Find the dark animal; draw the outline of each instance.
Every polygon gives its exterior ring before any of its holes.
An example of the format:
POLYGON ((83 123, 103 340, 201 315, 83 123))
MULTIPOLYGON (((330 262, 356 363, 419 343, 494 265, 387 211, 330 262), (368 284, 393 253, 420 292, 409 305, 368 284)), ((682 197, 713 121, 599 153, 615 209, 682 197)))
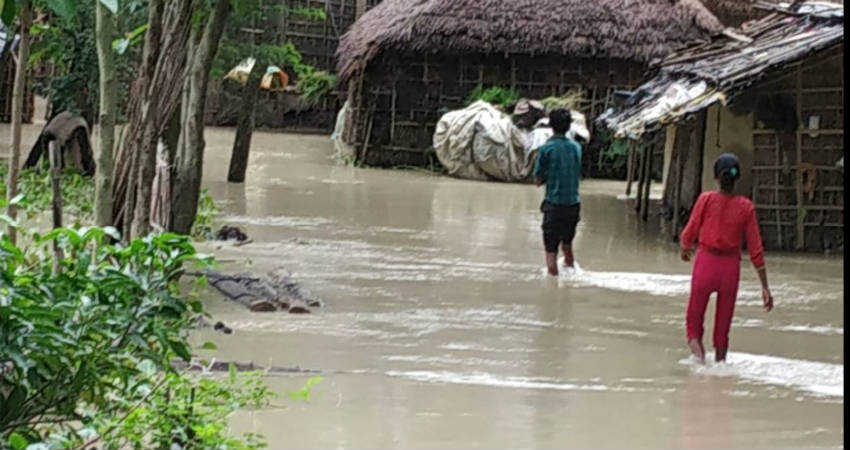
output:
POLYGON ((60 150, 61 167, 75 167, 85 176, 92 176, 96 168, 89 133, 88 125, 84 119, 69 112, 65 111, 52 118, 43 129, 31 150, 23 168, 35 168, 41 158, 48 159, 48 144, 52 141, 56 142, 60 150))

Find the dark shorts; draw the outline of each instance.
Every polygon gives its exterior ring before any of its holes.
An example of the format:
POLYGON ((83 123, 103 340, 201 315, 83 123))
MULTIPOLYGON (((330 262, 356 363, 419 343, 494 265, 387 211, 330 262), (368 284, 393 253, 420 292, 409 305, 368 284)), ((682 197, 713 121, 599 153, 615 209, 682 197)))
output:
POLYGON ((543 221, 542 226, 544 245, 547 253, 557 253, 560 243, 571 245, 573 238, 575 237, 577 224, 580 220, 580 204, 568 205, 562 205, 552 204, 544 201, 540 208, 543 213, 543 221))

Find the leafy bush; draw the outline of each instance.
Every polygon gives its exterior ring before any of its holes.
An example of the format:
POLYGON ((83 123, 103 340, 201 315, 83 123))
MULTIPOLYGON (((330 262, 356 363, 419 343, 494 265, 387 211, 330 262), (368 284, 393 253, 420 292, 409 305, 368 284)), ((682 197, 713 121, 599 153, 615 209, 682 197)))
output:
POLYGON ((498 86, 491 87, 485 89, 482 85, 478 85, 467 97, 465 104, 468 105, 480 100, 487 102, 495 106, 505 109, 518 102, 520 98, 520 94, 516 91, 512 89, 498 86))
MULTIPOLYGON (((61 185, 64 212, 80 220, 85 221, 93 217, 95 192, 94 180, 83 176, 70 168, 62 172, 61 185)), ((19 206, 31 217, 50 210, 52 203, 52 183, 49 171, 28 169, 21 171, 18 190, 23 196, 19 206)), ((7 165, 0 165, 0 177, 5 181, 0 187, 0 198, 6 198, 6 182, 8 171, 7 165)))
MULTIPOLYGON (((67 169, 62 173, 61 185, 63 201, 63 211, 80 222, 88 222, 92 219, 94 210, 95 191, 94 180, 81 175, 73 169, 67 169)), ((31 218, 50 210, 52 203, 52 183, 49 171, 28 169, 21 172, 19 188, 22 198, 18 205, 31 218)), ((201 192, 198 204, 198 211, 191 232, 192 237, 198 240, 204 240, 213 238, 213 222, 218 213, 215 203, 205 187, 201 192)), ((0 176, 5 182, 8 172, 8 167, 0 164, 0 176)), ((0 184, 0 198, 6 198, 6 183, 0 184)))
POLYGON ((573 110, 579 109, 580 105, 584 100, 584 93, 579 90, 572 90, 561 96, 551 96, 543 99, 541 102, 548 112, 558 108, 561 108, 573 110))
MULTIPOLYGON (((187 333, 203 312, 201 303, 193 296, 182 295, 178 280, 188 264, 210 264, 210 259, 195 252, 188 237, 171 234, 154 235, 125 244, 109 244, 110 238, 117 238, 115 230, 95 228, 72 229, 62 228, 31 239, 36 245, 26 250, 17 247, 0 231, 0 448, 76 448, 85 443, 98 442, 101 448, 114 448, 255 449, 263 447, 258 435, 247 435, 240 438, 228 436, 226 424, 229 413, 246 406, 263 406, 271 396, 256 373, 237 377, 234 367, 228 380, 179 374, 171 367, 172 358, 191 359, 187 333), (64 254, 55 262, 51 248, 56 243, 64 254)), ((8 218, 0 215, 0 222, 9 223, 8 218)))
POLYGON ((213 224, 215 216, 218 214, 218 210, 213 199, 206 188, 203 188, 200 194, 197 213, 191 231, 191 236, 198 240, 206 240, 213 239, 214 235, 213 224))
POLYGON ((325 71, 317 70, 310 66, 301 65, 301 67, 296 66, 296 71, 298 71, 298 77, 295 86, 297 91, 300 93, 302 100, 311 105, 320 101, 322 97, 333 89, 336 85, 337 80, 336 76, 325 71))

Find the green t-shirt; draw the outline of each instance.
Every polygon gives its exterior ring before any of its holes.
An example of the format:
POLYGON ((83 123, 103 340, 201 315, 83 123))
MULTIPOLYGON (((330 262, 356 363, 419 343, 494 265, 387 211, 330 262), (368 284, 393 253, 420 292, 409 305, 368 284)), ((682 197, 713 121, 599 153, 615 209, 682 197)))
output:
POLYGON ((562 135, 555 135, 545 144, 539 148, 533 172, 534 177, 545 180, 546 188, 545 201, 552 204, 563 205, 574 205, 580 202, 578 189, 581 172, 581 147, 577 142, 562 135))

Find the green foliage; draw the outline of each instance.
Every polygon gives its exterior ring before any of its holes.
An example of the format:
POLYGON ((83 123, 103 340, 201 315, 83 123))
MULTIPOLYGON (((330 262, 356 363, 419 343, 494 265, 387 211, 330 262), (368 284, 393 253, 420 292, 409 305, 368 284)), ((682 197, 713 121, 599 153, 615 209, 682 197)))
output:
POLYGON ((200 194, 197 213, 191 231, 192 237, 199 240, 206 240, 214 238, 213 221, 218 212, 217 208, 213 199, 206 188, 203 188, 200 194))
POLYGON ((580 109, 580 105, 584 100, 584 93, 579 90, 572 90, 561 96, 551 96, 543 99, 541 102, 544 106, 547 112, 560 108, 573 110, 580 109))
MULTIPOLYGON (((74 0, 35 0, 36 10, 51 10, 56 16, 34 24, 31 30, 34 36, 29 64, 52 63, 56 69, 49 79, 36 80, 33 87, 37 94, 51 98, 50 112, 54 114, 64 111, 69 111, 82 116, 91 124, 95 119, 99 107, 98 66, 95 29, 95 2, 74 0)), ((134 68, 140 60, 141 48, 134 48, 130 45, 140 41, 146 29, 146 6, 139 0, 129 0, 121 2, 120 14, 115 15, 117 30, 131 29, 124 37, 113 42, 113 48, 116 52, 116 68, 120 87, 118 91, 120 110, 124 111, 130 84, 136 74, 134 68)), ((116 0, 98 0, 111 10, 119 5, 116 0)))
POLYGON ((208 265, 212 260, 195 252, 188 237, 165 233, 135 240, 127 244, 111 244, 109 239, 118 237, 114 229, 89 228, 73 229, 62 228, 31 238, 37 245, 26 249, 15 246, 0 232, 0 448, 77 448, 88 442, 105 449, 146 448, 221 449, 250 450, 264 447, 260 437, 252 434, 236 437, 227 434, 228 415, 241 408, 265 406, 272 397, 258 373, 235 374, 225 379, 176 373, 170 363, 175 356, 187 360, 191 357, 187 338, 189 329, 204 312, 197 298, 184 296, 177 281, 188 265, 208 265), (52 246, 56 242, 65 253, 59 262, 60 274, 55 275, 52 246))
MULTIPOLYGON (((68 214, 82 221, 86 221, 92 217, 94 209, 94 183, 93 179, 82 176, 74 170, 68 169, 62 172, 61 185, 63 200, 63 211, 68 214)), ((26 169, 20 173, 19 189, 22 199, 18 206, 25 210, 30 218, 50 210, 52 203, 52 183, 49 171, 26 169)), ((8 167, 0 164, 0 178, 7 179, 8 167)), ((0 198, 6 198, 6 183, 0 186, 0 198)))
POLYGON ((70 420, 85 421, 92 416, 83 406, 99 411, 110 411, 115 408, 114 398, 133 394, 141 388, 145 373, 142 364, 152 365, 154 369, 169 370, 171 357, 189 358, 187 330, 202 309, 200 303, 189 303, 182 298, 177 283, 185 264, 207 262, 206 258, 196 254, 187 237, 165 234, 135 240, 127 245, 109 244, 108 239, 117 237, 115 230, 95 228, 72 229, 60 228, 41 236, 32 236, 35 246, 26 250, 13 246, 5 234, 0 234, 0 366, 5 367, 2 376, 4 414, 0 418, 0 439, 15 431, 32 441, 41 435, 38 426, 47 418, 63 426, 70 420), (58 244, 65 254, 58 263, 61 274, 55 275, 51 245, 58 244))
POLYGON ((302 18, 311 21, 325 21, 327 17, 324 9, 318 8, 311 8, 300 7, 296 8, 289 8, 287 12, 289 16, 298 18, 302 18))
POLYGON ((67 110, 84 117, 91 123, 94 119, 98 103, 98 65, 95 36, 94 6, 92 2, 80 2, 75 5, 67 1, 36 0, 36 6, 54 4, 53 9, 58 15, 48 22, 37 23, 32 27, 33 41, 30 63, 34 65, 45 62, 49 62, 55 64, 55 73, 51 78, 37 81, 34 85, 35 92, 51 99, 51 112, 56 113, 67 110))
POLYGON ((490 87, 485 89, 482 85, 478 85, 467 97, 465 104, 469 105, 479 100, 487 102, 495 106, 505 109, 520 100, 520 94, 516 91, 512 89, 499 86, 490 87))
POLYGON ((129 47, 132 45, 138 44, 142 39, 149 26, 150 25, 146 23, 129 32, 125 33, 123 37, 115 40, 112 43, 112 48, 117 54, 121 55, 125 54, 129 47))
MULTIPOLYGON (((297 80, 295 85, 296 89, 301 95, 302 100, 308 104, 313 105, 320 101, 323 97, 335 87, 337 80, 336 76, 325 71, 317 70, 310 66, 301 65, 301 70, 299 71, 297 80)), ((298 66, 295 70, 298 71, 298 66)))
POLYGON ((627 140, 614 138, 611 132, 607 130, 597 130, 596 136, 601 154, 600 162, 601 166, 613 171, 620 171, 627 163, 629 144, 627 140))
POLYGON ((227 433, 229 415, 246 407, 259 408, 267 405, 273 396, 262 381, 261 372, 251 372, 220 379, 207 376, 183 376, 173 373, 165 374, 157 391, 136 408, 145 392, 140 392, 133 398, 124 399, 124 409, 130 411, 125 419, 101 415, 97 428, 116 430, 103 440, 104 447, 109 449, 138 448, 172 449, 175 443, 185 450, 223 449, 250 450, 266 447, 260 436, 249 432, 240 438, 229 437, 227 433))
POLYGON ((261 6, 254 0, 244 0, 236 6, 236 13, 228 23, 227 32, 222 40, 211 71, 211 78, 222 78, 233 68, 250 56, 257 60, 257 67, 253 70, 265 70, 266 66, 273 65, 283 68, 293 79, 295 88, 301 95, 302 100, 311 105, 316 103, 336 86, 336 76, 305 63, 302 55, 291 41, 278 45, 259 42, 247 42, 241 38, 240 30, 253 25, 254 21, 264 17, 285 15, 310 21, 326 21, 326 12, 320 8, 291 8, 284 6, 261 6))
POLYGON ((323 379, 320 375, 312 378, 308 379, 304 386, 298 391, 289 393, 290 398, 294 400, 299 400, 308 401, 311 395, 312 391, 314 385, 322 381, 323 379))

